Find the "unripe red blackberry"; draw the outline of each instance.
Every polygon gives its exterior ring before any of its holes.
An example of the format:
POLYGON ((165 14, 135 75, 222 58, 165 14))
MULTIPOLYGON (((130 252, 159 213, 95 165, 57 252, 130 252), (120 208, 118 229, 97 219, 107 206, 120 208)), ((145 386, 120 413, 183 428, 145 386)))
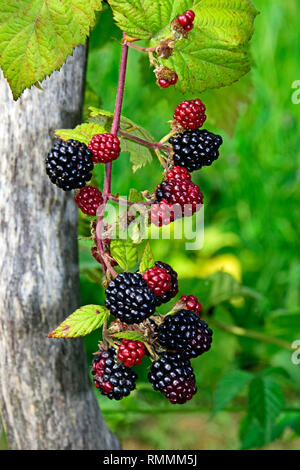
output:
POLYGON ((191 216, 200 209, 200 206, 203 202, 203 195, 199 187, 191 181, 179 179, 171 179, 162 182, 156 189, 156 198, 158 201, 165 200, 170 204, 172 204, 175 212, 175 218, 178 218, 187 216, 191 216))
POLYGON ((179 24, 183 27, 185 31, 190 31, 193 27, 194 26, 193 23, 195 17, 195 13, 191 10, 188 10, 183 13, 183 14, 178 16, 177 19, 179 24))
POLYGON ((111 347, 110 349, 101 351, 93 360, 92 371, 95 386, 98 388, 101 394, 106 396, 110 399, 114 399, 119 400, 129 395, 131 391, 136 388, 136 384, 137 374, 133 371, 123 365, 119 365, 116 361, 116 351, 111 347))
POLYGON ((142 275, 138 273, 122 272, 113 280, 109 283, 105 292, 106 296, 105 306, 110 310, 111 314, 118 318, 123 322, 128 324, 139 323, 154 314, 156 298, 154 293, 148 286, 142 275))
POLYGON ((88 185, 80 190, 75 196, 74 199, 79 208, 85 214, 92 216, 96 216, 98 207, 103 203, 103 198, 101 192, 95 187, 88 185))
POLYGON ((179 302, 184 302, 187 310, 191 310, 198 314, 202 308, 202 306, 200 302, 198 300, 196 296, 192 295, 185 295, 181 297, 180 296, 179 302))
POLYGON ((154 389, 161 392, 173 404, 182 404, 191 399, 197 390, 195 383, 195 376, 189 360, 185 358, 180 354, 167 352, 162 355, 160 359, 154 362, 148 375, 148 378, 154 389))
POLYGON ((150 268, 143 273, 143 278, 152 291, 158 296, 161 296, 167 293, 171 289, 172 285, 172 279, 170 274, 163 268, 156 266, 152 268, 150 268))
POLYGON ((93 155, 93 161, 96 163, 107 163, 111 162, 115 160, 119 157, 121 149, 120 148, 120 142, 117 136, 109 133, 99 134, 94 135, 88 146, 88 148, 92 151, 93 155))
POLYGON ((171 78, 172 79, 160 78, 157 80, 157 84, 162 88, 167 88, 171 86, 176 84, 178 80, 178 76, 175 72, 171 78))
POLYGON ((161 200, 163 201, 156 201, 151 207, 151 222, 157 226, 160 227, 163 225, 167 225, 174 221, 174 216, 175 216, 172 204, 167 204, 169 203, 165 200, 161 200))
POLYGON ((205 110, 206 110, 205 106, 199 98, 194 100, 186 100, 178 104, 174 112, 174 119, 179 123, 180 123, 183 128, 193 130, 200 128, 204 123, 206 119, 205 110))
POLYGON ((166 303, 168 302, 177 295, 178 291, 178 276, 176 272, 169 264, 161 262, 162 261, 158 261, 154 263, 156 267, 163 269, 171 276, 171 286, 169 290, 164 294, 162 295, 156 296, 156 305, 158 306, 162 304, 162 303, 166 303))
POLYGON ((168 171, 166 175, 167 179, 182 179, 191 181, 191 176, 189 172, 184 168, 179 166, 176 166, 171 169, 173 170, 168 171))
POLYGON ((69 191, 73 189, 81 188, 85 186, 86 182, 90 180, 92 176, 91 172, 93 169, 92 153, 85 144, 75 140, 64 141, 60 139, 57 139, 52 148, 45 161, 46 167, 46 172, 52 182, 65 191, 69 191))
POLYGON ((205 166, 211 165, 213 161, 217 159, 219 155, 219 148, 223 141, 221 136, 209 132, 203 129, 199 129, 194 131, 186 131, 171 137, 169 141, 172 145, 174 153, 173 158, 174 164, 186 168, 190 173, 205 166))
POLYGON ((118 353, 118 359, 123 362, 126 367, 130 367, 135 366, 140 364, 142 359, 146 354, 146 349, 144 343, 139 341, 134 341, 126 339, 123 339, 119 348, 118 353))
POLYGON ((163 323, 159 326, 158 333, 158 341, 160 345, 171 351, 177 351, 189 358, 194 358, 202 354, 210 349, 212 341, 212 331, 204 321, 199 319, 198 315, 194 312, 189 310, 179 310, 176 314, 166 316, 163 323))

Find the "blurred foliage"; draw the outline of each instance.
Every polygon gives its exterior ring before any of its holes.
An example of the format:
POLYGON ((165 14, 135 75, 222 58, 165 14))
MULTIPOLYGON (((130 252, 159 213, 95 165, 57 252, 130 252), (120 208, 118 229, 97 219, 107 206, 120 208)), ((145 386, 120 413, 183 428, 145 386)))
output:
MULTIPOLYGON (((205 195, 205 242, 202 250, 186 252, 184 240, 152 241, 151 245, 155 259, 170 263, 180 274, 180 294, 195 294, 199 297, 214 328, 214 341, 211 353, 194 361, 199 392, 193 401, 181 407, 170 405, 148 385, 146 365, 138 370, 141 383, 134 394, 117 404, 98 396, 101 407, 111 428, 116 431, 126 448, 179 449, 256 448, 295 448, 299 446, 300 414, 290 410, 300 406, 300 366, 292 365, 290 352, 283 345, 300 338, 299 313, 300 309, 299 214, 300 107, 291 103, 292 83, 300 77, 298 21, 300 6, 297 1, 253 0, 261 13, 256 20, 256 28, 252 44, 253 68, 251 74, 232 86, 200 95, 207 106, 207 129, 223 134, 224 142, 220 159, 211 166, 193 174, 193 180, 199 184, 205 195), (216 301, 221 286, 212 291, 217 271, 228 272, 228 278, 222 276, 222 282, 229 282, 231 291, 226 288, 220 301, 216 301), (231 413, 223 411, 211 417, 212 409, 218 410, 231 408, 231 413), (264 341, 264 335, 279 340, 278 344, 264 341), (227 395, 221 394, 224 384, 227 395)), ((154 77, 145 57, 130 49, 123 114, 143 126, 158 140, 169 131, 168 120, 172 119, 172 110, 183 97, 173 88, 162 90, 156 86, 154 77)), ((118 74, 121 36, 107 9, 100 17, 89 43, 86 104, 113 112, 118 74)), ((113 191, 127 196, 130 188, 153 191, 161 178, 161 168, 156 160, 133 175, 126 152, 113 165, 113 191)), ((90 241, 80 241, 80 248, 82 304, 104 304, 104 291, 95 281, 100 274, 98 265, 90 255, 90 241)), ((100 335, 96 331, 86 339, 87 356, 90 362, 92 352, 96 350, 100 335)), ((80 236, 88 235, 89 219, 80 217, 80 236)), ((101 167, 97 172, 98 184, 104 184, 101 167)))

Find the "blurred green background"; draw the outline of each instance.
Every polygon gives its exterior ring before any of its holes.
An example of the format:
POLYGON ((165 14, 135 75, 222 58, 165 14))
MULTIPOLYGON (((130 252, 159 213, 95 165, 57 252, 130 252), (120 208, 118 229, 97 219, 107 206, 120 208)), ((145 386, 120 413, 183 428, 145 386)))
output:
MULTIPOLYGON (((206 105, 208 118, 205 127, 224 136, 224 143, 219 160, 211 166, 193 174, 193 181, 199 184, 205 195, 205 245, 200 251, 186 251, 184 241, 151 241, 155 257, 171 264, 180 274, 180 294, 196 294, 206 307, 205 278, 220 270, 231 274, 235 280, 252 289, 251 294, 222 302, 215 307, 210 321, 215 325, 213 348, 209 354, 194 361, 199 391, 195 399, 182 407, 170 405, 147 385, 145 368, 139 369, 140 384, 136 392, 120 403, 113 403, 98 395, 99 402, 109 425, 119 436, 125 448, 166 449, 223 449, 256 448, 296 449, 300 447, 300 413, 292 410, 300 407, 300 365, 291 364, 291 351, 267 342, 270 337, 285 340, 287 345, 300 338, 299 293, 300 274, 298 225, 299 211, 300 107, 292 103, 292 83, 300 77, 298 20, 300 13, 300 4, 296 1, 254 0, 255 5, 261 13, 256 19, 255 32, 251 45, 253 68, 249 75, 230 87, 206 92, 200 96, 206 105), (262 384, 271 384, 271 398, 253 392, 260 404, 266 399, 266 413, 271 413, 270 420, 253 415, 246 385, 233 400, 227 400, 225 410, 212 415, 212 407, 223 408, 216 403, 216 388, 227 390, 222 380, 232 377, 232 371, 246 371, 266 381, 262 384), (258 333, 258 340, 235 335, 234 325, 258 333), (272 383, 276 389, 272 396, 272 383), (259 334, 267 336, 266 342, 259 334)), ((173 89, 162 90, 158 88, 146 57, 130 49, 123 114, 149 130, 157 140, 170 131, 168 122, 172 117, 172 110, 184 98, 173 89)), ((86 107, 92 105, 113 112, 117 82, 120 53, 120 34, 107 10, 101 16, 97 26, 90 38, 86 93, 86 107)), ((153 191, 161 178, 161 170, 157 161, 132 174, 129 157, 126 153, 113 165, 113 191, 126 195, 130 188, 153 191)), ((96 265, 89 255, 88 243, 80 242, 82 303, 104 303, 103 289, 94 282, 96 265)), ((88 360, 97 348, 98 333, 86 339, 88 360)), ((82 220, 81 235, 85 232, 82 220)))
MULTIPOLYGON (((170 263, 179 273, 181 294, 197 294, 205 309, 209 287, 213 286, 217 293, 228 282, 237 289, 237 294, 216 305, 208 320, 214 327, 214 340, 211 352, 193 361, 197 377, 198 395, 185 406, 169 405, 159 393, 152 391, 146 379, 146 360, 143 368, 138 369, 139 386, 131 396, 116 404, 97 394, 99 403, 109 425, 127 449, 232 449, 247 448, 300 449, 300 365, 292 364, 290 351, 270 339, 285 341, 287 346, 300 337, 299 188, 300 132, 300 106, 292 103, 292 83, 300 77, 299 49, 300 45, 299 27, 300 5, 297 0, 253 0, 260 13, 256 20, 254 36, 251 43, 253 66, 251 73, 236 84, 222 89, 205 92, 200 97, 207 107, 206 129, 222 134, 224 141, 220 158, 213 165, 193 174, 193 181, 199 184, 205 196, 205 245, 200 251, 185 251, 185 241, 152 241, 151 245, 156 259, 170 263), (226 377, 233 378, 236 371, 262 378, 266 393, 261 395, 254 389, 260 407, 265 399, 266 407, 257 416, 250 403, 247 384, 238 390, 233 400, 227 399, 223 407, 220 401, 233 386, 226 386, 226 377), (221 270, 231 275, 216 286, 214 278, 208 277, 221 270), (240 292, 235 280, 251 289, 240 292), (248 337, 238 336, 241 327, 248 337), (213 408, 222 410, 212 415, 213 408)), ((130 49, 123 114, 149 130, 157 140, 169 132, 169 121, 177 102, 197 96, 182 96, 173 89, 162 90, 157 87, 147 59, 137 52, 130 49)), ((120 56, 120 35, 108 9, 101 15, 89 42, 85 110, 92 105, 113 112, 120 56)), ((161 180, 161 170, 157 161, 132 174, 129 157, 125 152, 113 166, 113 191, 126 196, 130 188, 152 191, 161 180)), ((89 243, 81 240, 80 247, 82 304, 104 303, 104 290, 95 282, 100 273, 98 265, 89 254, 89 243)), ((85 339, 89 363, 99 340, 99 332, 85 339)), ((81 219, 79 236, 86 236, 86 221, 81 219)), ((99 184, 104 184, 100 173, 99 184)))

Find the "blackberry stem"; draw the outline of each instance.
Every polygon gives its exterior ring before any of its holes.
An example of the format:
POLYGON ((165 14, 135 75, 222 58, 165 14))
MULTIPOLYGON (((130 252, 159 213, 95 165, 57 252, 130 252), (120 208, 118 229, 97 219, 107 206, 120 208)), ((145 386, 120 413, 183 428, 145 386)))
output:
POLYGON ((156 143, 153 143, 143 139, 137 137, 125 132, 121 130, 119 130, 118 134, 126 138, 141 144, 142 145, 154 148, 156 149, 157 148, 167 151, 171 150, 170 149, 169 147, 163 146, 160 142, 156 143))
POLYGON ((128 201, 124 199, 121 199, 111 194, 109 194, 108 197, 109 200, 113 202, 125 205, 131 206, 136 204, 147 205, 152 205, 153 203, 152 201, 148 201, 134 202, 128 201))
MULTIPOLYGON (((111 266, 107 259, 105 259, 102 241, 103 217, 104 217, 105 209, 111 190, 112 162, 110 162, 105 165, 105 175, 103 191, 103 202, 100 213, 97 219, 96 234, 96 239, 99 253, 104 262, 102 265, 104 275, 105 275, 107 268, 114 277, 118 276, 116 272, 111 266)), ((112 134, 117 135, 120 125, 120 120, 124 93, 128 52, 128 48, 127 44, 123 43, 122 48, 121 60, 119 76, 118 85, 114 115, 111 131, 112 134)))

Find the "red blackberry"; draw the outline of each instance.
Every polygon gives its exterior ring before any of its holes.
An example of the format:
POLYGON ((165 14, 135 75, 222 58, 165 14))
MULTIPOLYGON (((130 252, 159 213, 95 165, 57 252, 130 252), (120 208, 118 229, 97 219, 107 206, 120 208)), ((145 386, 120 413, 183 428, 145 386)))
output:
POLYGON ((116 354, 115 349, 111 348, 106 351, 104 350, 97 355, 93 361, 92 370, 95 385, 99 390, 101 394, 106 396, 110 399, 114 399, 119 400, 130 394, 130 392, 136 388, 136 384, 137 374, 133 371, 123 365, 116 364, 116 354))
POLYGON ((175 218, 191 216, 200 209, 200 206, 203 202, 203 195, 200 190, 200 188, 191 181, 180 179, 171 179, 162 182, 156 189, 156 198, 159 202, 165 199, 168 203, 173 205, 173 209, 175 213, 175 218))
POLYGON ((178 80, 178 76, 175 72, 174 75, 169 80, 165 78, 161 78, 157 80, 157 84, 161 87, 163 88, 167 88, 171 86, 176 84, 178 80))
POLYGON ((184 302, 187 310, 191 310, 198 314, 202 308, 202 306, 200 302, 198 300, 196 296, 192 295, 183 295, 179 300, 179 302, 184 302))
POLYGON ((134 341, 126 339, 123 339, 119 348, 117 358, 121 360, 126 367, 130 367, 135 366, 140 364, 142 359, 146 354, 146 348, 143 342, 138 341, 134 341))
POLYGON ((91 172, 93 169, 92 153, 85 144, 75 140, 64 141, 60 139, 57 139, 52 148, 45 161, 46 167, 46 172, 52 182, 65 191, 69 191, 73 189, 81 188, 85 186, 86 182, 90 180, 92 176, 91 172))
POLYGON ((102 195, 98 188, 88 185, 80 190, 74 197, 76 203, 83 213, 92 216, 96 216, 97 210, 99 206, 103 203, 102 195))
POLYGON ((182 125, 186 129, 194 130, 200 128, 202 126, 206 119, 205 111, 206 109, 204 105, 200 99, 193 100, 186 100, 180 103, 176 108, 174 112, 174 119, 182 125))
POLYGON ((183 27, 185 31, 190 31, 193 27, 194 26, 193 23, 195 17, 195 13, 191 10, 187 10, 184 14, 178 16, 177 19, 179 24, 183 27))
POLYGON ((172 204, 168 204, 167 200, 163 200, 159 202, 157 201, 152 205, 151 210, 151 222, 155 224, 156 226, 160 227, 163 225, 167 225, 174 221, 174 216, 175 216, 172 204))
POLYGON ((179 166, 176 166, 171 169, 173 170, 168 171, 166 175, 167 179, 182 179, 191 181, 191 176, 189 172, 184 168, 179 166))
POLYGON ((190 173, 205 166, 211 165, 213 161, 217 159, 219 155, 219 148, 223 141, 221 136, 214 134, 202 129, 193 131, 186 131, 183 133, 171 137, 169 141, 172 145, 174 153, 173 158, 174 164, 186 168, 190 173))
POLYGON ((171 279, 171 287, 165 294, 156 296, 156 306, 158 306, 162 304, 162 303, 166 303, 168 302, 177 295, 178 291, 178 280, 177 278, 178 276, 176 272, 169 264, 161 262, 162 261, 158 261, 154 263, 156 267, 163 269, 170 275, 171 279))
POLYGON ((105 292, 106 296, 105 306, 110 310, 111 314, 118 318, 123 322, 128 324, 139 323, 152 315, 155 310, 155 294, 148 286, 142 275, 138 273, 122 272, 113 280, 109 283, 105 292))
POLYGON ((171 289, 172 285, 172 279, 170 274, 163 268, 156 266, 147 270, 143 274, 143 278, 152 291, 158 296, 161 296, 167 293, 171 289))
POLYGON ((148 375, 148 378, 154 389, 160 391, 173 404, 182 404, 191 399, 197 390, 195 383, 195 376, 189 360, 184 358, 180 354, 167 352, 162 355, 160 359, 154 362, 148 375))
POLYGON ((202 354, 210 349, 212 340, 212 331, 204 321, 199 319, 198 315, 194 312, 190 310, 179 310, 176 314, 166 316, 163 323, 160 326, 158 330, 158 341, 160 345, 171 351, 177 351, 184 354, 187 358, 194 358, 202 354))
POLYGON ((105 163, 111 162, 115 160, 119 157, 121 149, 120 148, 120 142, 117 136, 109 133, 99 134, 94 135, 88 146, 88 148, 92 151, 93 155, 93 161, 96 163, 105 163))

